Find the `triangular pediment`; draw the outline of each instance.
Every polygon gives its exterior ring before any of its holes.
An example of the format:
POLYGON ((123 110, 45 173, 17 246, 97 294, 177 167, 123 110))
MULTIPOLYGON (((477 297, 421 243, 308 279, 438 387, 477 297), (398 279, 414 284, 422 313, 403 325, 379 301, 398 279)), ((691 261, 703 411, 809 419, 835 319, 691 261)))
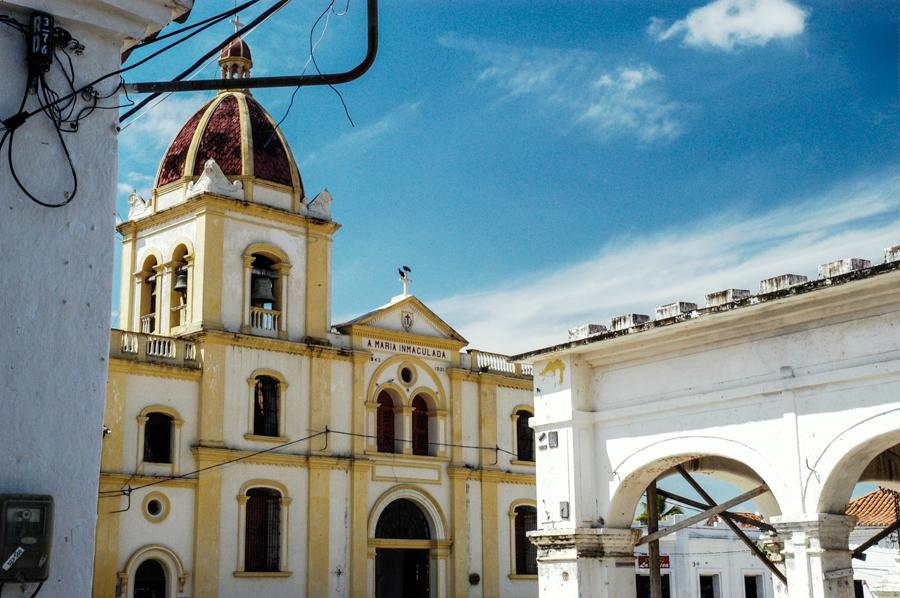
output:
POLYGON ((335 326, 343 334, 363 333, 367 330, 381 330, 457 343, 461 346, 465 346, 469 342, 445 322, 415 296, 409 295, 396 298, 386 305, 369 312, 349 321, 335 326))

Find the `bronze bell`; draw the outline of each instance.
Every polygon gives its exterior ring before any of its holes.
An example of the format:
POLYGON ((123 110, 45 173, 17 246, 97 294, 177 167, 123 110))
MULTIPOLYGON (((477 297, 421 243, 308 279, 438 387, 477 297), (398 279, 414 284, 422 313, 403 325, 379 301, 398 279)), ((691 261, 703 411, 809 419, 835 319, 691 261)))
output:
POLYGON ((270 277, 262 275, 254 275, 253 278, 251 298, 254 303, 275 303, 275 298, 273 292, 273 282, 270 277))
POLYGON ((184 266, 176 270, 176 277, 175 282, 173 288, 174 291, 183 295, 187 293, 188 286, 187 283, 187 270, 184 266))

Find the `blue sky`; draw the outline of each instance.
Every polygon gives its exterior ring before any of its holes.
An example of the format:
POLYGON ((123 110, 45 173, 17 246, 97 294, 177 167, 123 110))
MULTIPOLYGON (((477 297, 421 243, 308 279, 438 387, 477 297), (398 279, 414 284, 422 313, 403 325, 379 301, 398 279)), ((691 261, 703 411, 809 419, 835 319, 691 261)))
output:
MULTIPOLYGON (((897 7, 892 2, 804 2, 784 0, 716 0, 712 2, 438 1, 382 0, 381 47, 374 67, 360 80, 340 87, 357 127, 350 126, 334 93, 325 88, 301 89, 283 125, 311 197, 327 186, 334 197, 334 216, 343 225, 334 242, 333 320, 348 318, 382 304, 400 291, 395 269, 402 263, 413 267, 413 291, 479 348, 504 352, 523 351, 560 341, 571 326, 627 312, 651 313, 654 306, 676 300, 703 302, 703 293, 729 287, 756 289, 759 279, 789 271, 814 277, 817 264, 844 257, 864 257, 880 263, 884 246, 900 243, 900 178, 898 144, 897 7)), ((128 126, 120 135, 120 215, 127 214, 126 194, 134 187, 146 194, 167 142, 209 94, 177 94, 128 126)), ((295 74, 307 62, 309 30, 328 0, 296 0, 249 37, 257 74, 295 74)), ((333 16, 316 53, 322 69, 333 71, 351 67, 365 52, 365 7, 362 0, 351 0, 347 16, 333 16)), ((132 73, 130 81, 169 77, 231 30, 225 24, 132 73)), ((283 116, 292 90, 254 91, 277 120, 283 116)), ((190 22, 233 6, 231 1, 198 2, 190 22)))

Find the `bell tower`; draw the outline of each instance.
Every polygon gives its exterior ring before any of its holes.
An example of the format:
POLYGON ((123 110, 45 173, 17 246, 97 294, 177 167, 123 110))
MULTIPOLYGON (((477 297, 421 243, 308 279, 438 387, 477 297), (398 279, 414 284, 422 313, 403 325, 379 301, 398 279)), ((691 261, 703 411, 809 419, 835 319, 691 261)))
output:
MULTIPOLYGON (((131 194, 128 220, 117 227, 123 238, 120 304, 120 329, 170 337, 215 330, 290 340, 326 339, 330 328, 331 241, 339 226, 331 220, 331 197, 326 189, 311 200, 306 195, 291 149, 270 115, 247 90, 221 91, 187 120, 165 151, 150 198, 131 194)), ((247 78, 253 65, 250 47, 239 36, 223 49, 218 62, 225 78, 247 78)))

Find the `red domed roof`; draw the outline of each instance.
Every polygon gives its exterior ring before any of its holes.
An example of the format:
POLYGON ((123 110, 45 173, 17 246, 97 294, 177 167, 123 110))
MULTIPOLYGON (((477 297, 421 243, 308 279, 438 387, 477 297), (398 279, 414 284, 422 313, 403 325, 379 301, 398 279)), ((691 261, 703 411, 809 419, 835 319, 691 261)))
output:
POLYGON ((252 61, 252 55, 248 44, 241 38, 236 38, 223 48, 220 54, 220 60, 230 58, 243 58, 252 61))
POLYGON ((207 160, 214 159, 226 176, 250 177, 298 189, 303 194, 302 185, 297 168, 286 142, 270 116, 253 97, 242 91, 221 93, 205 105, 185 123, 170 145, 160 165, 156 183, 157 188, 189 176, 192 180, 200 176, 207 160))

